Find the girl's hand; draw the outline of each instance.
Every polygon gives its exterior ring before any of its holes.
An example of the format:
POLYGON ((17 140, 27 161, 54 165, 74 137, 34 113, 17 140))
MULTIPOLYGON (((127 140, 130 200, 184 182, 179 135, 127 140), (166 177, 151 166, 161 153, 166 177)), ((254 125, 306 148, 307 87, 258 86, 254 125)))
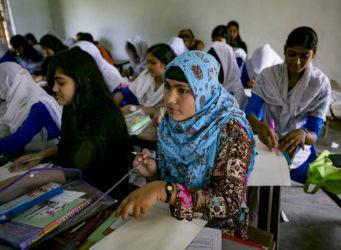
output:
POLYGON ((279 148, 282 152, 283 151, 287 150, 289 154, 293 153, 299 144, 304 151, 305 140, 307 135, 307 133, 302 129, 296 129, 292 131, 279 139, 279 148))
POLYGON ((258 134, 259 139, 267 146, 270 151, 273 151, 273 148, 277 146, 278 142, 278 138, 275 132, 275 135, 274 135, 271 128, 271 127, 262 122, 260 122, 256 131, 258 134))
POLYGON ((121 111, 123 115, 126 115, 132 112, 130 110, 130 105, 126 105, 126 106, 120 108, 121 111))
POLYGON ((133 210, 133 216, 137 219, 139 218, 141 213, 145 214, 151 206, 153 206, 156 202, 160 200, 165 201, 167 196, 165 189, 166 182, 162 181, 153 181, 134 191, 125 198, 120 204, 116 211, 116 220, 120 215, 124 221, 127 219, 130 211, 133 210))
POLYGON ((44 158, 40 158, 35 160, 30 161, 26 163, 24 162, 38 156, 41 156, 38 154, 26 154, 28 155, 24 155, 18 158, 14 161, 12 166, 9 169, 10 172, 13 172, 19 170, 19 169, 28 170, 39 164, 43 159, 44 158))
POLYGON ((142 150, 143 156, 138 156, 134 159, 133 164, 134 168, 135 166, 137 170, 140 174, 149 179, 153 179, 157 177, 157 164, 155 160, 153 159, 149 159, 148 156, 152 156, 151 152, 147 149, 144 149, 142 150))

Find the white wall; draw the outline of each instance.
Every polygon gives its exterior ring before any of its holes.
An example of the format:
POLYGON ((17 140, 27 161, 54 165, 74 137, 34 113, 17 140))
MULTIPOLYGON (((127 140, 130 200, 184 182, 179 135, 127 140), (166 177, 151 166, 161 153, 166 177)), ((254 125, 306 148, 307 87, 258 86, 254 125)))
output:
POLYGON ((37 0, 37 2, 50 2, 53 26, 62 36, 74 36, 80 31, 92 33, 95 39, 99 41, 112 52, 114 59, 122 59, 127 58, 124 49, 126 39, 138 33, 150 45, 161 42, 166 42, 182 28, 191 28, 196 36, 208 46, 210 41, 211 32, 216 25, 224 24, 233 19, 237 20, 240 25, 240 32, 243 40, 247 43, 250 55, 258 47, 268 43, 282 56, 284 43, 289 32, 298 26, 307 25, 315 29, 319 36, 319 51, 314 63, 331 78, 341 82, 341 51, 339 47, 341 36, 340 30, 341 24, 341 0, 335 0, 211 0, 82 0, 37 0))
POLYGON ((42 35, 46 34, 48 31, 53 29, 51 14, 51 10, 50 6, 49 1, 45 0, 9 0, 10 7, 13 20, 13 24, 15 28, 16 34, 24 35, 27 33, 33 33, 36 37, 38 41, 42 35))

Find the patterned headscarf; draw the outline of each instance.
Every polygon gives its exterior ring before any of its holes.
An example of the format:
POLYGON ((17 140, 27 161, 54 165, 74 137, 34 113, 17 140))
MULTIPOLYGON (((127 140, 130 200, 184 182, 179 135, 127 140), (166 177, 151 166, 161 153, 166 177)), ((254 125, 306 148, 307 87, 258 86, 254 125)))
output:
MULTIPOLYGON (((164 80, 167 71, 171 67, 179 67, 183 72, 194 94, 196 115, 184 121, 173 121, 167 114, 165 118, 159 125, 158 134, 158 151, 159 161, 158 166, 161 175, 161 179, 172 182, 176 182, 193 187, 201 188, 205 188, 209 185, 214 168, 215 160, 220 140, 221 132, 224 125, 232 118, 238 121, 247 132, 253 141, 253 134, 247 121, 244 112, 236 107, 237 102, 233 96, 226 92, 218 80, 218 75, 220 66, 213 56, 201 51, 189 51, 182 54, 169 63, 164 73, 164 80)), ((252 157, 248 173, 250 174, 253 167, 253 161, 254 157, 252 157)))

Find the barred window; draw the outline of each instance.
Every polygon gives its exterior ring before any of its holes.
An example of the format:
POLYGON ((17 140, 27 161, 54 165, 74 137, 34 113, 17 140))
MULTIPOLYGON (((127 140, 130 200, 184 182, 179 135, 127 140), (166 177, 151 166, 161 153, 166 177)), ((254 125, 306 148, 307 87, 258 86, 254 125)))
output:
POLYGON ((8 46, 10 46, 10 43, 9 43, 11 35, 10 30, 10 25, 8 13, 6 10, 6 8, 4 0, 0 0, 0 37, 3 43, 4 43, 8 46))

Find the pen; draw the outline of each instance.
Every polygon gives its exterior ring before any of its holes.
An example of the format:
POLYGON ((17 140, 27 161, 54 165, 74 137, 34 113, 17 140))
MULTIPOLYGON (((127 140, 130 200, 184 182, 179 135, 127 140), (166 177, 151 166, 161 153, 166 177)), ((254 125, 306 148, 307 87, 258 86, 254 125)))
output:
MULTIPOLYGON (((275 124, 273 119, 271 119, 270 123, 272 132, 274 137, 275 137, 275 124)), ((277 152, 277 147, 275 147, 275 152, 277 152)))
MULTIPOLYGON (((132 152, 132 154, 136 155, 143 156, 143 153, 137 152, 132 152)), ((158 158, 150 156, 147 156, 148 159, 151 159, 158 160, 158 158)))
POLYGON ((80 245, 81 243, 85 238, 90 231, 103 214, 104 210, 101 210, 95 218, 91 223, 87 229, 85 231, 80 238, 77 243, 77 245, 80 245))
POLYGON ((84 221, 70 231, 71 234, 78 230, 80 228, 87 223, 85 222, 87 221, 84 221))
POLYGON ((41 155, 38 156, 36 156, 30 159, 24 161, 21 163, 26 163, 36 160, 42 159, 45 157, 41 155))

